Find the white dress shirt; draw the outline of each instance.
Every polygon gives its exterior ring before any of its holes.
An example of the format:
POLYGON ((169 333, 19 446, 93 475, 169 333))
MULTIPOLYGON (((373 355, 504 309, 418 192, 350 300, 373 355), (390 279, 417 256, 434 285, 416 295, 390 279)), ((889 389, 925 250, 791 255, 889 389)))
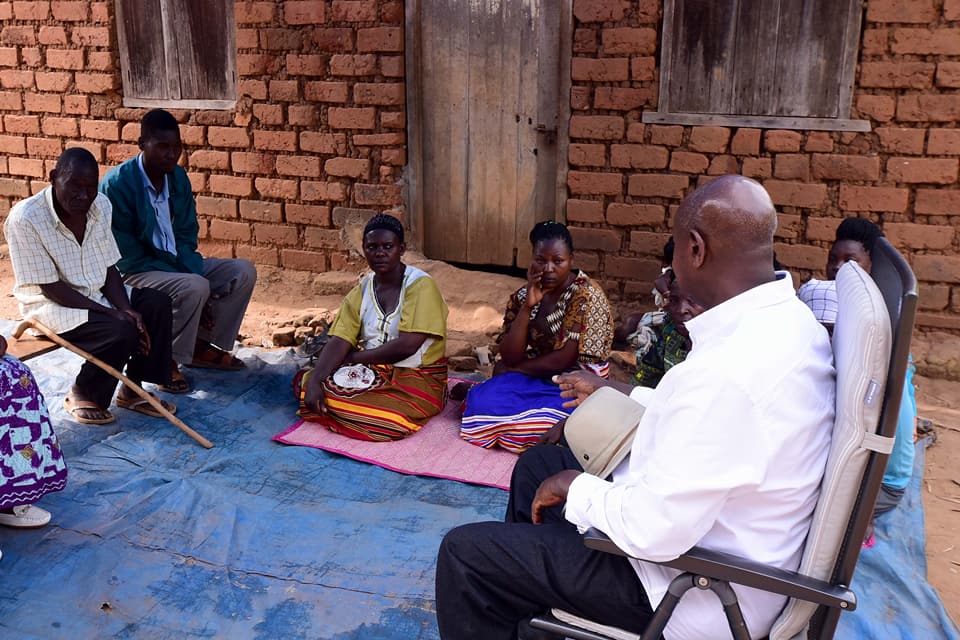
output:
MULTIPOLYGON (((834 421, 835 374, 828 334, 796 296, 790 278, 778 273, 778 280, 752 289, 713 308, 686 323, 694 346, 686 360, 670 369, 649 398, 628 459, 615 470, 612 483, 584 473, 571 484, 565 511, 567 520, 580 527, 596 527, 632 556, 657 561, 674 559, 696 545, 791 570, 797 569, 818 495, 834 421)), ((693 589, 682 598, 664 634, 668 640, 731 638, 721 605, 714 593, 693 589)), ((752 638, 765 636, 787 599, 734 584, 752 638)), ((678 571, 641 561, 632 561, 654 609, 678 571)))

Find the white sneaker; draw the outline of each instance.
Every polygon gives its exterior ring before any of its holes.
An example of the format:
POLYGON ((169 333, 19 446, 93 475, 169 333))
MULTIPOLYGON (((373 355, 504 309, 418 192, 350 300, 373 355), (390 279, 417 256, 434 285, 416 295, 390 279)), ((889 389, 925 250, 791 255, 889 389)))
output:
POLYGON ((0 513, 0 525, 18 528, 34 528, 41 527, 49 523, 51 519, 51 514, 47 511, 33 505, 23 505, 13 507, 13 513, 0 513))

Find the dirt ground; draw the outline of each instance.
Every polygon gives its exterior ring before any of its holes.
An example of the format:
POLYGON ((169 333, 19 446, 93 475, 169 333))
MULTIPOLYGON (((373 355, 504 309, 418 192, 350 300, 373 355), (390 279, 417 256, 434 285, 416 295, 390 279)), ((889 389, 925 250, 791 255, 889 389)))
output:
MULTIPOLYGON (((932 421, 937 438, 936 444, 928 450, 923 495, 926 518, 927 553, 929 578, 953 619, 960 622, 960 472, 960 383, 918 376, 915 380, 920 415, 932 421)), ((355 284, 360 271, 313 274, 259 266, 258 285, 241 329, 242 342, 247 345, 272 348, 275 340, 318 318, 332 319, 343 295, 355 284)), ((500 322, 506 297, 523 282, 507 276, 463 270, 409 253, 405 262, 424 268, 436 279, 450 309, 448 353, 459 366, 470 369, 476 365, 474 347, 491 344, 500 322)), ((13 278, 5 246, 0 246, 0 318, 14 319, 20 316, 12 294, 13 278)))

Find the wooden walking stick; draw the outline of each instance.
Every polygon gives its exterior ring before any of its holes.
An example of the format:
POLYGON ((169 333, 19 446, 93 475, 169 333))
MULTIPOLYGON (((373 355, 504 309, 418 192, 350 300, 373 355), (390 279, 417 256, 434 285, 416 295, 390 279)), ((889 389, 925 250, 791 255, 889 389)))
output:
POLYGON ((103 370, 122 382, 134 391, 169 421, 204 447, 208 449, 215 447, 213 443, 191 428, 165 408, 161 402, 143 389, 118 370, 59 336, 42 323, 36 320, 25 320, 19 324, 13 334, 13 338, 19 338, 28 327, 32 327, 40 332, 50 340, 62 347, 67 349, 99 367, 103 370))

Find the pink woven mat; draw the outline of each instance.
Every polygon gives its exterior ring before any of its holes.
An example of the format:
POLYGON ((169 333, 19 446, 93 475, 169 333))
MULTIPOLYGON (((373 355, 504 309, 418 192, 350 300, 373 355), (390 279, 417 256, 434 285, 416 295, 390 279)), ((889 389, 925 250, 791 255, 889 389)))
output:
POLYGON ((285 444, 312 447, 339 454, 401 473, 449 479, 508 490, 511 473, 518 456, 501 449, 485 449, 470 444, 460 439, 461 411, 459 402, 448 402, 443 411, 426 423, 420 431, 402 440, 393 442, 369 442, 352 439, 330 431, 322 425, 300 420, 276 436, 272 439, 285 444))

